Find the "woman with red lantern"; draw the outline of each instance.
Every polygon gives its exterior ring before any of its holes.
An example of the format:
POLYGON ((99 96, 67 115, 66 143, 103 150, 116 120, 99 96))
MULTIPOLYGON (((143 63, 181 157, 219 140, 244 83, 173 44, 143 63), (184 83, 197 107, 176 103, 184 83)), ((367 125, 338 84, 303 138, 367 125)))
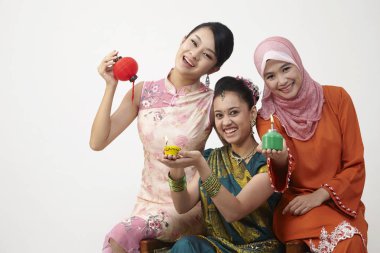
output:
MULTIPOLYGON (((179 146, 186 150, 198 150, 203 151, 207 139, 212 129, 214 119, 210 115, 213 97, 213 92, 199 80, 203 75, 207 75, 206 84, 208 79, 208 75, 218 71, 222 65, 232 54, 234 41, 233 35, 229 28, 218 22, 201 23, 191 31, 182 41, 176 56, 174 66, 166 77, 158 81, 140 82, 126 94, 118 109, 111 115, 112 103, 118 82, 114 75, 113 68, 118 58, 118 51, 112 51, 103 59, 98 68, 98 72, 106 81, 105 93, 94 121, 92 128, 90 143, 91 148, 95 150, 102 150, 107 146, 137 118, 140 138, 144 146, 144 166, 140 191, 137 197, 137 202, 130 217, 117 224, 106 236, 103 251, 107 253, 132 252, 139 252, 139 241, 146 238, 155 238, 167 241, 174 241, 182 234, 198 234, 202 232, 201 213, 199 204, 186 214, 177 214, 172 201, 167 181, 169 168, 157 160, 161 157, 166 140, 171 144, 179 146)), ((189 166, 186 170, 186 179, 191 180, 197 171, 189 166)))

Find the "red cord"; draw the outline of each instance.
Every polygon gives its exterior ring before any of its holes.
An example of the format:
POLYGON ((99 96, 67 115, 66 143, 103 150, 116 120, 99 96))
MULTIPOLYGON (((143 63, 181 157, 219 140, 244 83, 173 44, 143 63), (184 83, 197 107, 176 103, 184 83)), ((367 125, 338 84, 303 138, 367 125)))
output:
POLYGON ((134 100, 134 83, 135 83, 133 80, 132 85, 132 104, 134 100))

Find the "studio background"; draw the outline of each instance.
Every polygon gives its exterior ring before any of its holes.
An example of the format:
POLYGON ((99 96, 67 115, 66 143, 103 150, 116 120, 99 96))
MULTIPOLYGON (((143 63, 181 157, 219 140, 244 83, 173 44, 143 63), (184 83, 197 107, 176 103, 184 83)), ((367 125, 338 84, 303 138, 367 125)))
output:
MULTIPOLYGON (((377 238, 380 233, 380 199, 378 194, 379 176, 379 116, 380 2, 376 0, 353 1, 334 0, 307 1, 303 0, 233 1, 222 0, 208 1, 146 1, 96 1, 0 0, 0 212, 0 253, 79 252, 101 252, 104 235, 121 219, 130 215, 138 191, 143 163, 143 153, 135 122, 102 152, 92 151, 88 145, 92 122, 104 92, 105 84, 97 72, 97 67, 102 58, 113 49, 119 50, 121 55, 134 57, 139 63, 138 80, 155 80, 165 77, 174 63, 174 58, 182 39, 194 26, 207 21, 221 21, 233 31, 235 38, 235 51, 219 72, 210 76, 212 87, 219 78, 225 75, 240 75, 252 79, 263 90, 263 84, 253 64, 252 55, 257 44, 268 36, 281 35, 291 40, 297 49, 309 74, 319 83, 343 86, 350 94, 356 107, 364 143, 367 176, 363 199, 367 209, 366 218, 369 224, 369 252, 380 252, 377 238)), ((115 95, 114 110, 130 87, 130 83, 121 82, 115 95)), ((221 145, 214 131, 207 143, 207 148, 221 145)))

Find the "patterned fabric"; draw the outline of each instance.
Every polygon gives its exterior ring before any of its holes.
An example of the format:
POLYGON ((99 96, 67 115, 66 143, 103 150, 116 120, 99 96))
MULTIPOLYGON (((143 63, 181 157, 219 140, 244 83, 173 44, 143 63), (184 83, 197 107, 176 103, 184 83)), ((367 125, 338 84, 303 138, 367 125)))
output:
MULTIPOLYGON (((207 237, 201 237, 213 245, 217 250, 217 252, 281 252, 281 244, 276 240, 272 231, 272 224, 273 210, 279 198, 279 194, 275 193, 261 206, 247 216, 240 220, 230 223, 225 220, 203 188, 200 181, 200 188, 202 209, 207 232, 207 237)), ((236 196, 249 181, 253 176, 259 173, 266 173, 268 170, 265 157, 257 152, 252 158, 247 165, 245 162, 238 164, 235 159, 231 159, 231 154, 232 150, 229 145, 224 147, 213 150, 208 158, 208 162, 213 172, 219 179, 223 186, 236 196)), ((210 149, 205 154, 208 156, 210 149)))
MULTIPOLYGON (((329 253, 333 252, 338 243, 341 241, 349 238, 353 238, 354 235, 359 235, 363 238, 361 234, 358 230, 358 229, 354 227, 346 221, 343 221, 342 223, 338 225, 330 235, 328 233, 324 227, 322 228, 321 235, 320 235, 318 247, 316 247, 311 239, 310 240, 310 248, 312 252, 321 253, 329 253)), ((364 240, 362 244, 365 244, 364 240)))
POLYGON ((265 119, 269 119, 270 115, 275 113, 280 120, 288 136, 299 140, 306 141, 312 137, 316 129, 318 122, 321 117, 323 102, 323 93, 321 85, 312 79, 306 70, 303 66, 301 59, 296 49, 290 41, 282 37, 275 36, 266 39, 257 46, 254 55, 254 61, 257 69, 263 79, 263 76, 266 63, 269 59, 288 62, 294 64, 299 70, 302 76, 302 84, 298 92, 297 96, 291 99, 284 99, 279 96, 274 95, 265 84, 262 101, 262 107, 259 111, 260 116, 265 119))
MULTIPOLYGON (((192 85, 184 86, 181 90, 176 90, 174 85, 167 79, 162 79, 158 81, 145 82, 142 91, 138 116, 138 129, 144 148, 144 167, 142 173, 141 188, 132 215, 142 218, 151 224, 157 232, 157 238, 164 240, 176 240, 180 234, 198 233, 202 231, 200 206, 197 206, 187 214, 180 215, 174 210, 167 179, 169 169, 156 159, 161 156, 167 137, 168 145, 177 145, 186 150, 203 150, 207 139, 211 131, 209 115, 213 96, 213 91, 201 84, 197 83, 192 85), (165 217, 156 219, 151 223, 152 217, 165 217)), ((191 180, 197 170, 193 168, 186 168, 186 180, 191 180)))
MULTIPOLYGON (((368 225, 364 217, 365 207, 361 200, 365 179, 364 149, 361 137, 358 121, 353 103, 348 93, 342 87, 328 86, 323 86, 325 102, 323 106, 322 114, 316 130, 312 138, 307 141, 302 141, 289 137, 276 116, 274 126, 284 138, 294 158, 293 172, 290 177, 289 187, 284 193, 274 213, 274 232, 279 239, 284 242, 297 239, 303 239, 310 245, 309 239, 313 239, 315 247, 319 247, 321 240, 321 234, 333 234, 336 228, 345 221, 356 230, 367 245, 367 235, 368 225), (329 192, 331 199, 325 202, 320 206, 314 208, 305 214, 300 216, 289 214, 283 215, 282 211, 293 198, 303 194, 307 194, 321 187, 329 192), (324 230, 320 231, 323 226, 324 230)), ((257 126, 260 137, 270 129, 270 122, 258 116, 257 126)), ((340 237, 334 244, 346 240, 350 240, 349 237, 340 237)), ((271 177, 287 177, 287 175, 272 173, 271 177)), ((283 182, 286 178, 277 178, 272 182, 283 182)))
MULTIPOLYGON (((212 129, 209 118, 214 92, 201 83, 185 86, 177 91, 167 78, 156 81, 144 83, 142 90, 137 123, 140 137, 144 148, 144 167, 142 171, 142 178, 140 191, 137 197, 137 201, 131 216, 115 226, 106 236, 103 251, 105 253, 111 252, 109 240, 113 239, 128 252, 139 252, 138 246, 141 239, 148 238, 155 238, 168 241, 173 241, 183 234, 198 234, 203 232, 200 203, 186 214, 177 214, 172 201, 167 176, 170 169, 156 159, 161 156, 165 142, 165 137, 167 137, 169 145, 177 145, 186 150, 198 150, 203 151, 206 141, 212 129)), ((191 180, 196 172, 195 168, 185 168, 187 180, 191 180)))

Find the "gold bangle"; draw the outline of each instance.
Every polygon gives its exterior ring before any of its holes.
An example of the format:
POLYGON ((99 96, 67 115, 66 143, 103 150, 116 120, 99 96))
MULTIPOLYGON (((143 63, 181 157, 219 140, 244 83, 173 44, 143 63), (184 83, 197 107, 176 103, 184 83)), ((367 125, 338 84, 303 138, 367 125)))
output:
POLYGON ((186 180, 186 176, 184 176, 181 178, 177 180, 174 180, 170 175, 170 171, 168 174, 168 180, 169 186, 171 190, 171 191, 176 192, 180 192, 186 189, 187 184, 186 180))
POLYGON ((217 194, 220 190, 221 186, 221 184, 218 179, 214 174, 210 174, 210 175, 202 184, 203 188, 205 189, 207 193, 211 198, 217 195, 217 194))

